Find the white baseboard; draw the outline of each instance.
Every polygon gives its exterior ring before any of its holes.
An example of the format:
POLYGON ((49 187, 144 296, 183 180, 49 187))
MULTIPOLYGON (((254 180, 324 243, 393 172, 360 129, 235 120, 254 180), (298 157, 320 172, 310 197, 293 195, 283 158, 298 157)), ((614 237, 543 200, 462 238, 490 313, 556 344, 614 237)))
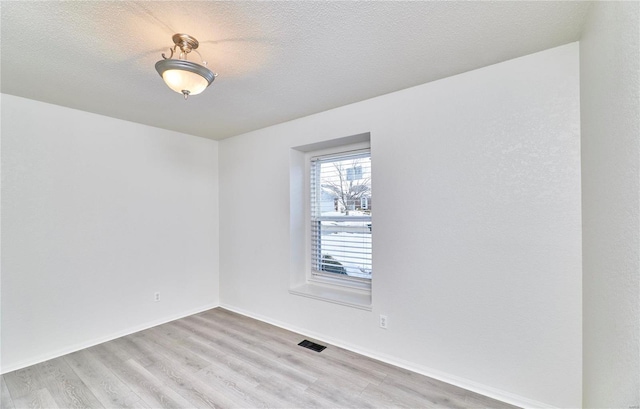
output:
POLYGON ((307 329, 294 326, 229 305, 221 303, 220 307, 239 314, 315 339, 377 360, 427 376, 500 401, 523 408, 533 408, 537 409, 548 408, 554 408, 553 406, 498 389, 481 384, 464 378, 449 374, 399 359, 395 357, 364 349, 360 347, 307 329))
POLYGON ((125 336, 176 320, 182 318, 202 312, 219 306, 219 304, 208 304, 203 306, 177 314, 172 315, 156 320, 132 327, 125 330, 114 333, 83 342, 58 350, 44 354, 16 363, 5 366, 1 369, 0 375, 17 370, 68 354, 125 336))

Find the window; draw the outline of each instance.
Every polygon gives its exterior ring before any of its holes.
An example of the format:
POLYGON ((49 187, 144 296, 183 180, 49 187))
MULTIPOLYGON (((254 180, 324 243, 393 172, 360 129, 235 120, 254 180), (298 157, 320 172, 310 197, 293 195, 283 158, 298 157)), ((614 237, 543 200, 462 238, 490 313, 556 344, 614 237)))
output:
POLYGON ((289 229, 290 233, 289 288, 290 294, 372 312, 373 305, 372 292, 372 241, 371 214, 373 203, 371 197, 371 134, 367 132, 348 136, 319 141, 290 148, 289 195, 289 229))
POLYGON ((372 228, 371 213, 372 209, 371 188, 371 157, 369 149, 312 157, 310 165, 311 241, 311 273, 314 280, 340 280, 355 286, 370 285, 372 274, 372 228))

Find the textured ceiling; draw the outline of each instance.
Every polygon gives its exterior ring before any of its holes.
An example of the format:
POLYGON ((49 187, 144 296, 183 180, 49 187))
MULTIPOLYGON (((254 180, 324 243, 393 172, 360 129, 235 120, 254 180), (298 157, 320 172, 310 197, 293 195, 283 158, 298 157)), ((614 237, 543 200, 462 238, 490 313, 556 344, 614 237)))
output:
POLYGON ((53 2, 1 1, 1 92, 214 139, 220 139, 449 76, 578 40, 588 6, 586 2, 278 2, 211 1, 193 2, 75 1, 53 2), (165 86, 153 66, 172 45, 171 36, 179 32, 195 36, 201 44, 198 50, 218 77, 205 93, 185 99, 165 86))

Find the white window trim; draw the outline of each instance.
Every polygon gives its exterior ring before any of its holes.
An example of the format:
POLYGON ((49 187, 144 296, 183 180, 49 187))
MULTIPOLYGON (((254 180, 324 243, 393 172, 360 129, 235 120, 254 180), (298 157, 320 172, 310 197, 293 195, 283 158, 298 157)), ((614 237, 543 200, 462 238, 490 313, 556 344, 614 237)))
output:
POLYGON ((310 201, 310 161, 311 157, 328 155, 352 150, 371 149, 369 132, 347 137, 310 144, 292 148, 291 153, 290 184, 290 232, 291 236, 290 283, 289 293, 296 296, 301 296, 368 311, 372 311, 372 279, 367 281, 366 285, 356 284, 347 285, 344 278, 338 279, 330 277, 324 278, 314 277, 311 272, 311 224, 310 201))
POLYGON ((311 178, 311 162, 313 158, 321 157, 324 159, 330 159, 333 155, 337 158, 349 153, 370 152, 370 143, 366 142, 343 146, 339 146, 312 152, 308 152, 305 156, 305 178, 307 182, 305 184, 305 208, 307 209, 305 218, 307 249, 306 257, 307 273, 307 282, 314 283, 318 283, 327 286, 332 286, 343 287, 355 291, 370 293, 372 279, 366 279, 355 277, 337 277, 335 274, 312 271, 311 250, 311 186, 310 182, 311 178))

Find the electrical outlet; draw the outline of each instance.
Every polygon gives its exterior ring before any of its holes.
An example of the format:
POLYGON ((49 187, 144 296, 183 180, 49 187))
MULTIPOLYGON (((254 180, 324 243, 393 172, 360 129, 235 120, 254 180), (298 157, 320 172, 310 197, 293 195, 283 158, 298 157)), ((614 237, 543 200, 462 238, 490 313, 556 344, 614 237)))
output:
POLYGON ((386 315, 380 315, 380 327, 384 329, 386 329, 388 324, 388 319, 386 315))
POLYGON ((154 300, 155 302, 159 302, 160 300, 160 292, 155 292, 154 296, 154 300))

